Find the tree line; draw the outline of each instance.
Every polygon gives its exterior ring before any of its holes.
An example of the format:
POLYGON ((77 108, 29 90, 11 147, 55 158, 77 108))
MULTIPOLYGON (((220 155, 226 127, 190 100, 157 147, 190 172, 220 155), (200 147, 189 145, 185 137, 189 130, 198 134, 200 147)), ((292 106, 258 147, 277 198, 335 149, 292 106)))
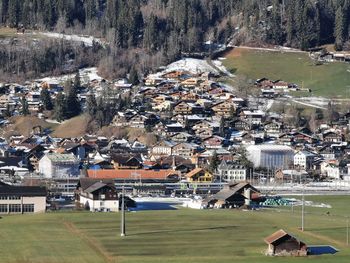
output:
POLYGON ((211 38, 222 42, 228 40, 239 28, 247 40, 255 39, 275 44, 284 44, 305 49, 326 43, 335 43, 339 50, 349 40, 350 12, 350 0, 254 0, 250 1, 238 0, 227 0, 223 1, 209 0, 63 0, 0 0, 0 23, 13 27, 23 26, 27 28, 36 28, 50 30, 71 28, 76 27, 109 39, 115 47, 122 48, 141 47, 153 52, 163 49, 164 53, 170 56, 177 56, 181 51, 186 52, 201 50, 203 41, 211 38))
POLYGON ((31 44, 28 49, 19 49, 7 44, 0 45, 1 70, 6 73, 26 73, 25 77, 46 72, 62 71, 67 65, 67 61, 75 60, 75 67, 93 64, 97 65, 102 75, 107 78, 124 77, 135 69, 138 76, 179 58, 184 54, 201 52, 208 47, 203 43, 208 41, 222 43, 265 45, 265 43, 289 46, 306 50, 320 45, 334 43, 337 50, 350 49, 350 0, 253 0, 249 1, 239 0, 218 1, 214 0, 53 0, 0 0, 0 26, 54 31, 64 33, 87 34, 102 38, 109 44, 105 49, 81 47, 73 47, 65 42, 57 44, 31 44), (28 52, 29 49, 35 52, 28 52))

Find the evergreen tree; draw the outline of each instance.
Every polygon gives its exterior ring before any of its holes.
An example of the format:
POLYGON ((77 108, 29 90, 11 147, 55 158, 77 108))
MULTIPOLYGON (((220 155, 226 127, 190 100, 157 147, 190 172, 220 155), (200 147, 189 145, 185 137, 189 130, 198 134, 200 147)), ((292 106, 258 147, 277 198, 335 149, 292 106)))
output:
POLYGON ((242 165, 246 167, 248 169, 253 167, 253 163, 248 159, 248 154, 246 148, 243 146, 239 146, 241 147, 237 150, 238 156, 239 154, 238 162, 242 165))
POLYGON ((134 85, 138 85, 140 82, 139 83, 139 78, 138 73, 135 67, 133 66, 130 71, 129 74, 129 79, 130 83, 134 85))
POLYGON ((216 151, 214 151, 213 155, 210 160, 209 167, 209 171, 212 173, 214 173, 219 165, 220 164, 220 160, 218 156, 216 151))
POLYGON ((335 27, 334 31, 335 43, 335 49, 338 50, 342 50, 344 41, 345 25, 344 15, 342 7, 341 6, 337 9, 335 17, 335 27))
POLYGON ((75 76, 74 79, 74 84, 73 84, 76 91, 78 91, 81 87, 80 75, 79 71, 78 71, 75 76))
POLYGON ((97 111, 97 104, 96 99, 94 95, 90 95, 89 97, 88 95, 87 102, 87 109, 86 107, 88 114, 92 117, 94 117, 97 111))
POLYGON ((75 117, 81 113, 81 108, 80 103, 77 96, 76 92, 74 88, 72 88, 68 93, 66 99, 66 117, 69 118, 75 117))
POLYGON ((66 102, 64 94, 60 93, 58 93, 55 102, 55 108, 54 106, 55 118, 56 118, 58 122, 62 122, 66 117, 66 102))
POLYGON ((21 100, 21 106, 22 110, 21 111, 22 115, 26 116, 30 114, 27 100, 26 99, 24 95, 21 100))
POLYGON ((51 97, 49 91, 47 89, 43 88, 41 91, 40 96, 41 101, 43 104, 45 110, 49 110, 49 111, 53 109, 53 105, 51 97))

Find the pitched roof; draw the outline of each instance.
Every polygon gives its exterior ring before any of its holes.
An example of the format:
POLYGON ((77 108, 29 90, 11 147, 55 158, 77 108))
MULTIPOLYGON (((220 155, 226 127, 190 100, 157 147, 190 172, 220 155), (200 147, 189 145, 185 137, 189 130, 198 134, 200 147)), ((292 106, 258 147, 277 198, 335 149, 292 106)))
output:
POLYGON ((244 182, 240 182, 242 183, 236 183, 229 185, 217 193, 213 196, 213 199, 224 200, 225 200, 232 196, 232 195, 239 194, 238 192, 244 188, 248 187, 252 189, 254 192, 258 192, 259 191, 248 183, 244 182))
POLYGON ((201 168, 196 168, 194 169, 188 173, 186 175, 187 178, 190 178, 199 173, 203 171, 205 171, 201 168))
POLYGON ((178 175, 178 172, 177 172, 173 170, 154 170, 132 169, 128 169, 116 170, 113 169, 109 170, 88 170, 86 175, 90 178, 103 179, 128 179, 135 180, 154 179, 159 180, 159 179, 163 180, 168 179, 169 176, 174 175, 178 175))
POLYGON ((104 183, 103 183, 99 181, 97 182, 96 182, 92 185, 86 189, 85 188, 85 192, 90 193, 96 192, 95 191, 100 189, 108 185, 104 183))
POLYGON ((277 231, 264 239, 264 241, 268 244, 272 244, 284 237, 287 236, 293 237, 285 231, 281 229, 277 231))
POLYGON ((109 179, 105 180, 89 178, 80 178, 78 185, 78 187, 80 186, 84 191, 93 185, 97 182, 101 182, 107 185, 114 186, 114 184, 113 180, 109 179))

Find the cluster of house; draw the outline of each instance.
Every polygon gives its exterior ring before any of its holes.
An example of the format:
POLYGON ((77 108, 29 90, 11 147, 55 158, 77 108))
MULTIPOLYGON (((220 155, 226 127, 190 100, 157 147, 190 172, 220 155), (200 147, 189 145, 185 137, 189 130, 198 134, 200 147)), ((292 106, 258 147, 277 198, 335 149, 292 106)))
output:
POLYGON ((257 82, 254 83, 256 87, 260 89, 261 91, 262 96, 268 98, 273 98, 279 95, 287 93, 291 91, 296 91, 300 90, 300 89, 297 84, 291 83, 286 82, 281 80, 271 80, 266 78, 262 78, 255 81, 257 82))
POLYGON ((350 53, 349 51, 335 52, 330 52, 324 49, 317 49, 314 51, 310 52, 310 57, 317 60, 321 62, 336 62, 334 61, 341 62, 350 62, 350 53))
MULTIPOLYGON (((11 184, 42 185, 44 180, 51 193, 73 195, 80 178, 88 178, 92 182, 82 184, 85 193, 81 193, 83 205, 93 211, 103 210, 105 206, 97 207, 94 202, 87 201, 87 197, 95 198, 117 196, 116 189, 111 189, 111 182, 150 185, 150 189, 157 183, 159 189, 162 184, 184 183, 188 185, 203 183, 228 183, 245 181, 263 177, 276 182, 294 182, 304 180, 313 176, 337 179, 347 179, 350 147, 345 139, 350 119, 350 113, 344 114, 331 124, 323 123, 317 131, 311 132, 308 128, 294 127, 291 123, 285 122, 284 114, 267 112, 250 105, 245 98, 237 97, 233 89, 217 82, 216 77, 210 73, 196 74, 186 71, 172 71, 147 77, 137 92, 133 92, 128 109, 118 112, 114 117, 111 126, 132 129, 143 129, 154 134, 158 139, 156 143, 147 145, 139 141, 113 137, 109 138, 95 135, 87 135, 77 138, 55 138, 41 129, 33 129, 33 134, 27 137, 19 134, 0 141, 0 177, 11 184), (94 197, 95 190, 99 193, 94 197)), ((281 81, 273 82, 266 79, 258 80, 257 85, 274 89, 289 89, 292 85, 281 81)), ((101 91, 105 85, 112 85, 102 80, 94 80, 89 82, 89 90, 101 91)), ((113 84, 113 88, 121 92, 130 91, 131 85, 126 82, 120 81, 113 84)), ((12 85, 4 86, 7 99, 16 97, 20 91, 12 85)), ((40 82, 40 88, 48 88, 54 93, 62 88, 57 84, 40 82)), ((33 88, 27 95, 40 106, 40 97, 33 88)), ((84 103, 84 97, 81 93, 79 99, 84 103)))

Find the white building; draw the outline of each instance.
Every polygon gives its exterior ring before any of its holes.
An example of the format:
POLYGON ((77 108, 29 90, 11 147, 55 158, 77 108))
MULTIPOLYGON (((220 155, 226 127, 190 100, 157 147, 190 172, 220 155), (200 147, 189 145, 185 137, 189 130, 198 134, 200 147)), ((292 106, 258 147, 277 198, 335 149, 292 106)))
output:
POLYGON ((330 178, 335 179, 340 179, 340 170, 338 165, 324 161, 321 165, 321 174, 323 174, 330 178))
POLYGON ((82 178, 78 184, 77 196, 76 197, 76 202, 79 202, 81 206, 88 210, 92 212, 117 212, 119 209, 119 201, 117 192, 115 187, 113 181, 107 182, 108 181, 95 180, 88 178, 82 178))
POLYGON ((39 172, 46 178, 53 178, 72 177, 76 177, 80 175, 79 166, 79 160, 72 154, 71 154, 48 153, 41 158, 39 162, 39 172))
POLYGON ((14 214, 35 213, 46 212, 46 197, 47 193, 45 188, 32 186, 15 186, 1 185, 0 181, 0 214, 14 214))
POLYGON ((294 166, 297 167, 305 169, 310 169, 312 166, 312 164, 316 156, 316 155, 307 151, 298 151, 294 156, 294 166))
POLYGON ((247 179, 247 170, 245 166, 239 165, 223 160, 217 169, 219 178, 223 182, 242 181, 246 181, 247 179))
POLYGON ((260 145, 251 145, 247 147, 248 158, 254 165, 254 167, 259 167, 273 169, 288 168, 293 162, 294 156, 294 152, 292 148, 288 146, 282 145, 275 145, 264 144, 260 145))

